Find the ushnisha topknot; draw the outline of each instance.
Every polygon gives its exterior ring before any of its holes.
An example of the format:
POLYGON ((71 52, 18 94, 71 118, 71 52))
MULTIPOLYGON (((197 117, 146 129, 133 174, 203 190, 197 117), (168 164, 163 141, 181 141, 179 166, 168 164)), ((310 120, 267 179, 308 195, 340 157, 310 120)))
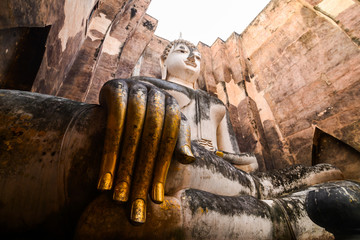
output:
POLYGON ((161 54, 161 58, 165 61, 167 58, 170 51, 172 47, 177 45, 180 44, 184 44, 188 46, 188 47, 192 49, 196 49, 196 46, 192 43, 186 40, 182 39, 177 39, 179 40, 175 40, 171 42, 170 42, 164 50, 162 56, 161 54))

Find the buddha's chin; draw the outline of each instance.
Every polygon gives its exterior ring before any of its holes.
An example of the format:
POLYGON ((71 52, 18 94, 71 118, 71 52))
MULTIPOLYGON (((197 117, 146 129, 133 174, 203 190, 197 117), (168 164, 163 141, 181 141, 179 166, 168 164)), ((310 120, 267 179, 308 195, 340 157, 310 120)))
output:
POLYGON ((189 66, 191 65, 186 65, 186 67, 185 71, 189 79, 190 78, 194 76, 194 75, 198 75, 199 73, 199 71, 197 67, 189 66))

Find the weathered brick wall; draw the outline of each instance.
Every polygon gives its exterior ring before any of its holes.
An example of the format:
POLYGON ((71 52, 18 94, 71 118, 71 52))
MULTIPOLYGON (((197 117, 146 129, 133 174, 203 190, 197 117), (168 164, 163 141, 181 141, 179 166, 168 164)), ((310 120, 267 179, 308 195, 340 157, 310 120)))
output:
POLYGON ((87 20, 97 0, 73 1, 70 0, 56 1, 55 0, 48 3, 45 1, 41 1, 42 5, 47 6, 48 12, 35 13, 35 14, 45 15, 50 14, 54 20, 50 23, 45 23, 51 25, 50 31, 46 43, 46 47, 43 59, 32 88, 32 91, 49 94, 56 95, 70 69, 71 65, 74 61, 78 53, 85 38, 85 35, 87 20))
POLYGON ((92 103, 98 103, 98 94, 102 85, 107 81, 114 78, 125 78, 131 76, 140 56, 144 53, 152 39, 161 39, 153 35, 158 21, 145 13, 152 0, 86 0, 82 1, 62 0, 52 0, 50 1, 32 1, 28 2, 12 1, 0 10, 0 42, 2 46, 0 49, 2 57, 0 61, 1 65, 0 72, 0 87, 30 90, 37 92, 70 98, 70 99, 92 103), (24 83, 20 82, 21 78, 16 78, 9 74, 9 69, 13 72, 14 64, 22 53, 17 43, 21 40, 23 35, 35 27, 40 28, 50 25, 50 30, 45 38, 46 44, 42 46, 45 50, 42 57, 40 68, 35 70, 35 76, 29 81, 25 78, 24 83), (4 44, 12 40, 15 44, 4 44))
POLYGON ((151 0, 117 1, 110 0, 106 1, 101 1, 92 18, 89 23, 85 39, 75 59, 68 72, 64 78, 55 95, 90 103, 98 103, 98 96, 101 86, 108 80, 118 77, 127 77, 131 75, 132 69, 135 65, 142 52, 150 41, 156 28, 157 20, 145 14, 151 0))
POLYGON ((315 126, 319 128, 360 151, 360 140, 359 136, 360 126, 360 52, 359 47, 360 5, 359 1, 345 0, 347 1, 328 0, 307 2, 298 0, 278 1, 270 2, 267 7, 242 34, 243 46, 247 52, 253 74, 251 82, 246 84, 249 95, 257 104, 267 140, 273 145, 271 152, 278 151, 279 145, 284 150, 274 160, 275 166, 280 167, 290 162, 310 165, 315 126))

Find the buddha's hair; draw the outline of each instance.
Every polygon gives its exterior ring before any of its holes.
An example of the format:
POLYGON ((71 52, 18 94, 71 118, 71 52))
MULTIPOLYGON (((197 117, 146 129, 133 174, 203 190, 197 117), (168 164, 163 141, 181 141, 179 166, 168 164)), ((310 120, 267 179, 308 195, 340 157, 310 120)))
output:
POLYGON ((195 45, 188 41, 183 39, 177 39, 179 40, 175 40, 171 42, 170 42, 164 50, 162 56, 161 54, 161 58, 165 61, 167 58, 170 51, 173 46, 175 47, 176 45, 180 44, 184 44, 190 48, 193 49, 197 49, 195 45))

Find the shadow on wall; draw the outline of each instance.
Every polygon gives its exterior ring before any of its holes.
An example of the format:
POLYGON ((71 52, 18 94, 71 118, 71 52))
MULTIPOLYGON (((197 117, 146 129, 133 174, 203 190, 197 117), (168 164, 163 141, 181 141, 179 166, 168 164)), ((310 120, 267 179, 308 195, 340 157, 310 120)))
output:
POLYGON ((350 179, 360 181, 360 152, 359 152, 350 146, 329 134, 324 132, 316 127, 314 135, 313 147, 312 158, 312 165, 320 163, 327 163, 332 164, 337 167, 343 172, 345 179, 350 179))
POLYGON ((0 30, 0 88, 7 89, 13 89, 30 91, 43 58, 47 38, 51 26, 44 27, 23 27, 0 30))

